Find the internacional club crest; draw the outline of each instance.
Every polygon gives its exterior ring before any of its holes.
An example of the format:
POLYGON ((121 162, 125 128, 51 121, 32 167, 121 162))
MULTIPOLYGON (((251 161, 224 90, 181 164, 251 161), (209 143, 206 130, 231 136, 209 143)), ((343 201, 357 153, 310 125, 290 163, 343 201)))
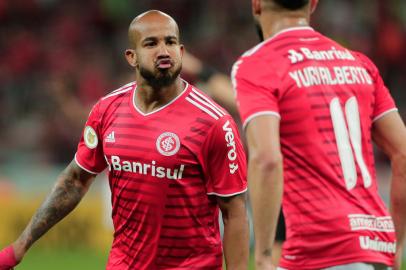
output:
POLYGON ((157 149, 162 155, 167 156, 171 156, 175 154, 179 151, 180 146, 180 142, 179 137, 175 134, 171 132, 164 132, 157 138, 156 145, 157 149))
POLYGON ((92 149, 96 148, 98 144, 98 140, 97 135, 94 129, 90 126, 86 126, 84 132, 84 141, 86 145, 88 148, 92 149))

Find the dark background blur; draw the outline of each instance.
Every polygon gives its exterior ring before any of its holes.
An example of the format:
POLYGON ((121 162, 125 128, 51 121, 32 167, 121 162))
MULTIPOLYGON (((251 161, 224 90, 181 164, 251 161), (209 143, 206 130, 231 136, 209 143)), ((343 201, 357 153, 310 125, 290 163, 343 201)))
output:
MULTIPOLYGON (((72 159, 85 120, 92 104, 101 96, 132 80, 131 71, 123 56, 127 43, 127 26, 135 16, 149 9, 159 9, 173 16, 180 26, 182 40, 188 50, 208 64, 229 75, 231 66, 240 54, 258 42, 254 29, 249 0, 133 0, 90 0, 86 1, 72 0, 0 0, 0 164, 65 164, 72 159)), ((313 17, 312 25, 320 31, 352 49, 365 53, 377 64, 403 115, 405 114, 406 64, 406 0, 320 0, 320 4, 313 17)))

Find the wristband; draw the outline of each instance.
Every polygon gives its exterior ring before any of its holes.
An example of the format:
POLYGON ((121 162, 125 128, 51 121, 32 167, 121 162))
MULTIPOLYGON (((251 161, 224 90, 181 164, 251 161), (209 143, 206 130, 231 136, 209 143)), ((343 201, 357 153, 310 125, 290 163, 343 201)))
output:
POLYGON ((0 270, 7 270, 11 269, 18 264, 18 263, 16 259, 13 247, 11 245, 7 247, 0 251, 0 270))

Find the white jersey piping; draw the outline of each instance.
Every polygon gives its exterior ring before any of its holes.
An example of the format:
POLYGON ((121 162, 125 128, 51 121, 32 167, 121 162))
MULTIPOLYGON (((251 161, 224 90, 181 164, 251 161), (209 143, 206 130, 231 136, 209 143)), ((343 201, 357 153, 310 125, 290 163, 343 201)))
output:
POLYGON ((213 195, 221 197, 230 197, 236 195, 241 194, 247 191, 247 188, 244 189, 244 190, 229 194, 224 194, 213 192, 207 193, 207 195, 213 195))
POLYGON ((81 164, 78 162, 77 158, 77 154, 75 154, 74 159, 77 165, 82 169, 89 173, 94 174, 96 175, 100 173, 101 172, 94 172, 86 168, 81 164))
POLYGON ((377 116, 371 121, 374 122, 378 120, 388 114, 392 112, 398 111, 398 109, 397 108, 394 108, 390 109, 386 111, 383 112, 377 116))
POLYGON ((279 113, 274 111, 261 111, 256 113, 255 113, 251 115, 244 121, 243 125, 243 129, 245 129, 249 122, 255 118, 259 116, 268 115, 270 115, 278 117, 280 119, 281 117, 279 113))
POLYGON ((135 103, 135 96, 136 90, 135 88, 132 97, 132 102, 133 106, 137 112, 144 116, 147 116, 158 112, 164 109, 172 104, 177 100, 183 96, 183 95, 187 90, 189 86, 188 82, 182 80, 185 84, 184 90, 177 96, 168 103, 165 105, 153 111, 148 113, 144 113, 140 110, 137 107, 135 103))

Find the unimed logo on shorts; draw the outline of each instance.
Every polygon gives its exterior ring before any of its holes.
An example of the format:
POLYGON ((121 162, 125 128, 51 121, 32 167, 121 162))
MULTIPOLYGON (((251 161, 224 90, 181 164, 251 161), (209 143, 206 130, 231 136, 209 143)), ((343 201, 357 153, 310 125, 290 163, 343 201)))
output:
POLYGON ((360 236, 359 239, 361 248, 365 250, 371 250, 381 252, 390 253, 395 254, 396 250, 396 242, 388 242, 380 240, 377 236, 375 239, 372 239, 368 236, 360 236))
POLYGON ((238 168, 238 164, 234 163, 237 157, 236 147, 235 142, 235 137, 232 128, 230 127, 230 123, 228 119, 227 122, 223 125, 223 129, 225 132, 225 139, 227 143, 227 146, 229 149, 227 156, 230 162, 229 165, 229 169, 231 174, 234 174, 235 172, 238 168))

